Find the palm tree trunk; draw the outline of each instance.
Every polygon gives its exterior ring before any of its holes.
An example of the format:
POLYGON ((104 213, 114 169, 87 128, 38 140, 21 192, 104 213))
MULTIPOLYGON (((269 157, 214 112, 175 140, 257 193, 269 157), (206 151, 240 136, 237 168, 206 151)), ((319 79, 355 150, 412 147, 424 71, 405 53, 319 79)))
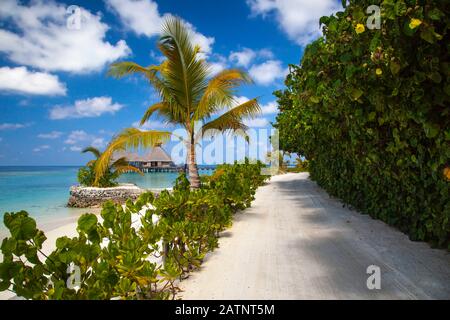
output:
POLYGON ((196 161, 195 142, 193 138, 192 138, 189 145, 188 167, 189 173, 189 179, 191 187, 191 189, 199 189, 200 187, 200 180, 197 166, 196 161))

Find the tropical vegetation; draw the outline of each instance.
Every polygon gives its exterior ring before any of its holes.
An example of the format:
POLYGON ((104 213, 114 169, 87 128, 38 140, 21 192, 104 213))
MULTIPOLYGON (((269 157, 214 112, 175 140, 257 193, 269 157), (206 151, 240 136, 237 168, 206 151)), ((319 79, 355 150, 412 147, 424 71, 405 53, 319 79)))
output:
POLYGON ((220 165, 212 176, 203 178, 203 188, 193 191, 184 173, 178 178, 172 192, 164 191, 156 198, 150 193, 143 194, 136 202, 129 201, 123 206, 109 202, 105 204, 99 218, 93 214, 85 214, 78 219, 77 237, 61 237, 56 240, 54 251, 46 255, 42 249, 47 236, 36 227, 36 221, 25 212, 9 213, 4 214, 4 223, 11 235, 3 241, 1 247, 3 261, 0 265, 0 291, 9 290, 26 299, 66 299, 174 299, 179 291, 178 280, 185 278, 188 273, 199 267, 206 254, 218 246, 219 233, 232 224, 233 215, 251 205, 257 187, 263 184, 266 178, 260 174, 262 163, 250 164, 247 160, 244 164, 220 165))
MULTIPOLYGON (((187 162, 188 166, 190 183, 192 188, 199 188, 200 180, 196 163, 196 146, 203 134, 214 134, 228 132, 244 135, 248 127, 243 123, 243 119, 256 117, 261 111, 257 99, 253 99, 236 106, 235 96, 236 90, 240 85, 251 83, 251 79, 244 71, 236 69, 224 70, 215 75, 211 75, 211 69, 201 54, 201 48, 193 44, 191 35, 186 27, 180 19, 171 17, 165 21, 162 33, 158 43, 158 48, 165 59, 161 64, 145 67, 133 62, 121 62, 115 63, 110 67, 109 75, 119 78, 133 74, 143 75, 159 96, 160 101, 147 109, 139 124, 143 125, 155 114, 161 117, 165 122, 180 126, 186 130, 187 138, 183 139, 188 152, 187 162)), ((134 128, 125 130, 116 136, 96 163, 96 184, 107 171, 111 156, 118 150, 145 148, 152 147, 159 143, 166 142, 171 136, 171 132, 154 130, 144 131, 134 128)))
POLYGON ((129 165, 128 161, 125 157, 121 157, 115 160, 110 158, 110 163, 106 170, 99 180, 96 183, 96 178, 95 169, 96 163, 102 155, 101 151, 94 147, 91 146, 84 149, 81 153, 91 153, 95 156, 95 160, 92 160, 87 163, 85 167, 80 168, 77 175, 78 181, 81 186, 90 187, 94 186, 104 188, 110 187, 114 187, 118 185, 117 180, 123 173, 132 172, 143 174, 139 169, 133 166, 129 165))
POLYGON ((334 196, 338 197, 351 206, 397 227, 415 240, 428 241, 437 246, 450 247, 450 5, 448 1, 387 0, 343 1, 344 10, 321 20, 324 36, 309 45, 299 66, 292 65, 286 81, 287 89, 277 92, 280 112, 275 125, 280 131, 280 148, 307 157, 312 179, 334 196), (381 28, 369 29, 366 23, 369 17, 365 11, 371 5, 381 5, 381 28))

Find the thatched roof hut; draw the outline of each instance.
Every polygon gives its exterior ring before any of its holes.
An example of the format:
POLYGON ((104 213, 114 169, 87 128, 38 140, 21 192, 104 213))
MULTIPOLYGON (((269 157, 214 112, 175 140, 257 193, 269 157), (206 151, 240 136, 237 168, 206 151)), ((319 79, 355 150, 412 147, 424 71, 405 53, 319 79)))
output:
POLYGON ((115 154, 114 159, 116 160, 122 157, 125 157, 131 165, 142 168, 162 168, 175 167, 175 165, 171 158, 164 149, 160 146, 155 146, 151 151, 146 154, 142 156, 136 153, 123 152, 119 152, 115 154))

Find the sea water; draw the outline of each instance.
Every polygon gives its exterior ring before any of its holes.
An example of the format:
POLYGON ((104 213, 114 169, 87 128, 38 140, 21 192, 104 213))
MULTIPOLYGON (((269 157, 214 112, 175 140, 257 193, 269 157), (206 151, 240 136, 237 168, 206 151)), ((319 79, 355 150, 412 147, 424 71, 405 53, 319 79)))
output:
MULTIPOLYGON (((2 218, 5 212, 14 212, 25 210, 40 223, 47 223, 52 221, 77 217, 81 214, 90 211, 87 209, 79 209, 69 208, 66 206, 69 196, 69 190, 71 186, 77 184, 77 177, 78 167, 0 167, 0 213, 2 218)), ((124 183, 132 183, 142 188, 149 189, 155 189, 168 188, 172 187, 179 173, 160 172, 162 173, 147 173, 142 176, 135 173, 125 174, 120 177, 119 182, 124 183)), ((4 230, 3 219, 0 220, 0 230, 4 230)), ((202 172, 203 175, 209 171, 202 172)))

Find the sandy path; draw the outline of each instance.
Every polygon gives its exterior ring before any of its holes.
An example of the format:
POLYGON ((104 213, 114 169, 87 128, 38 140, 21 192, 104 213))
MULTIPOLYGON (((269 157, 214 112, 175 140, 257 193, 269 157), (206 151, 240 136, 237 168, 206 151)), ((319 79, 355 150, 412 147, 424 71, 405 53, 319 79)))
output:
POLYGON ((450 299, 450 254, 443 250, 434 250, 424 243, 409 242, 407 236, 381 222, 342 207, 341 203, 331 198, 304 174, 288 174, 274 177, 269 184, 259 189, 252 208, 237 216, 234 225, 220 240, 220 248, 208 256, 200 271, 194 273, 180 284, 185 291, 180 295, 185 299, 450 299), (381 290, 369 290, 366 283, 369 276, 366 272, 369 265, 379 266, 381 270, 381 290))

